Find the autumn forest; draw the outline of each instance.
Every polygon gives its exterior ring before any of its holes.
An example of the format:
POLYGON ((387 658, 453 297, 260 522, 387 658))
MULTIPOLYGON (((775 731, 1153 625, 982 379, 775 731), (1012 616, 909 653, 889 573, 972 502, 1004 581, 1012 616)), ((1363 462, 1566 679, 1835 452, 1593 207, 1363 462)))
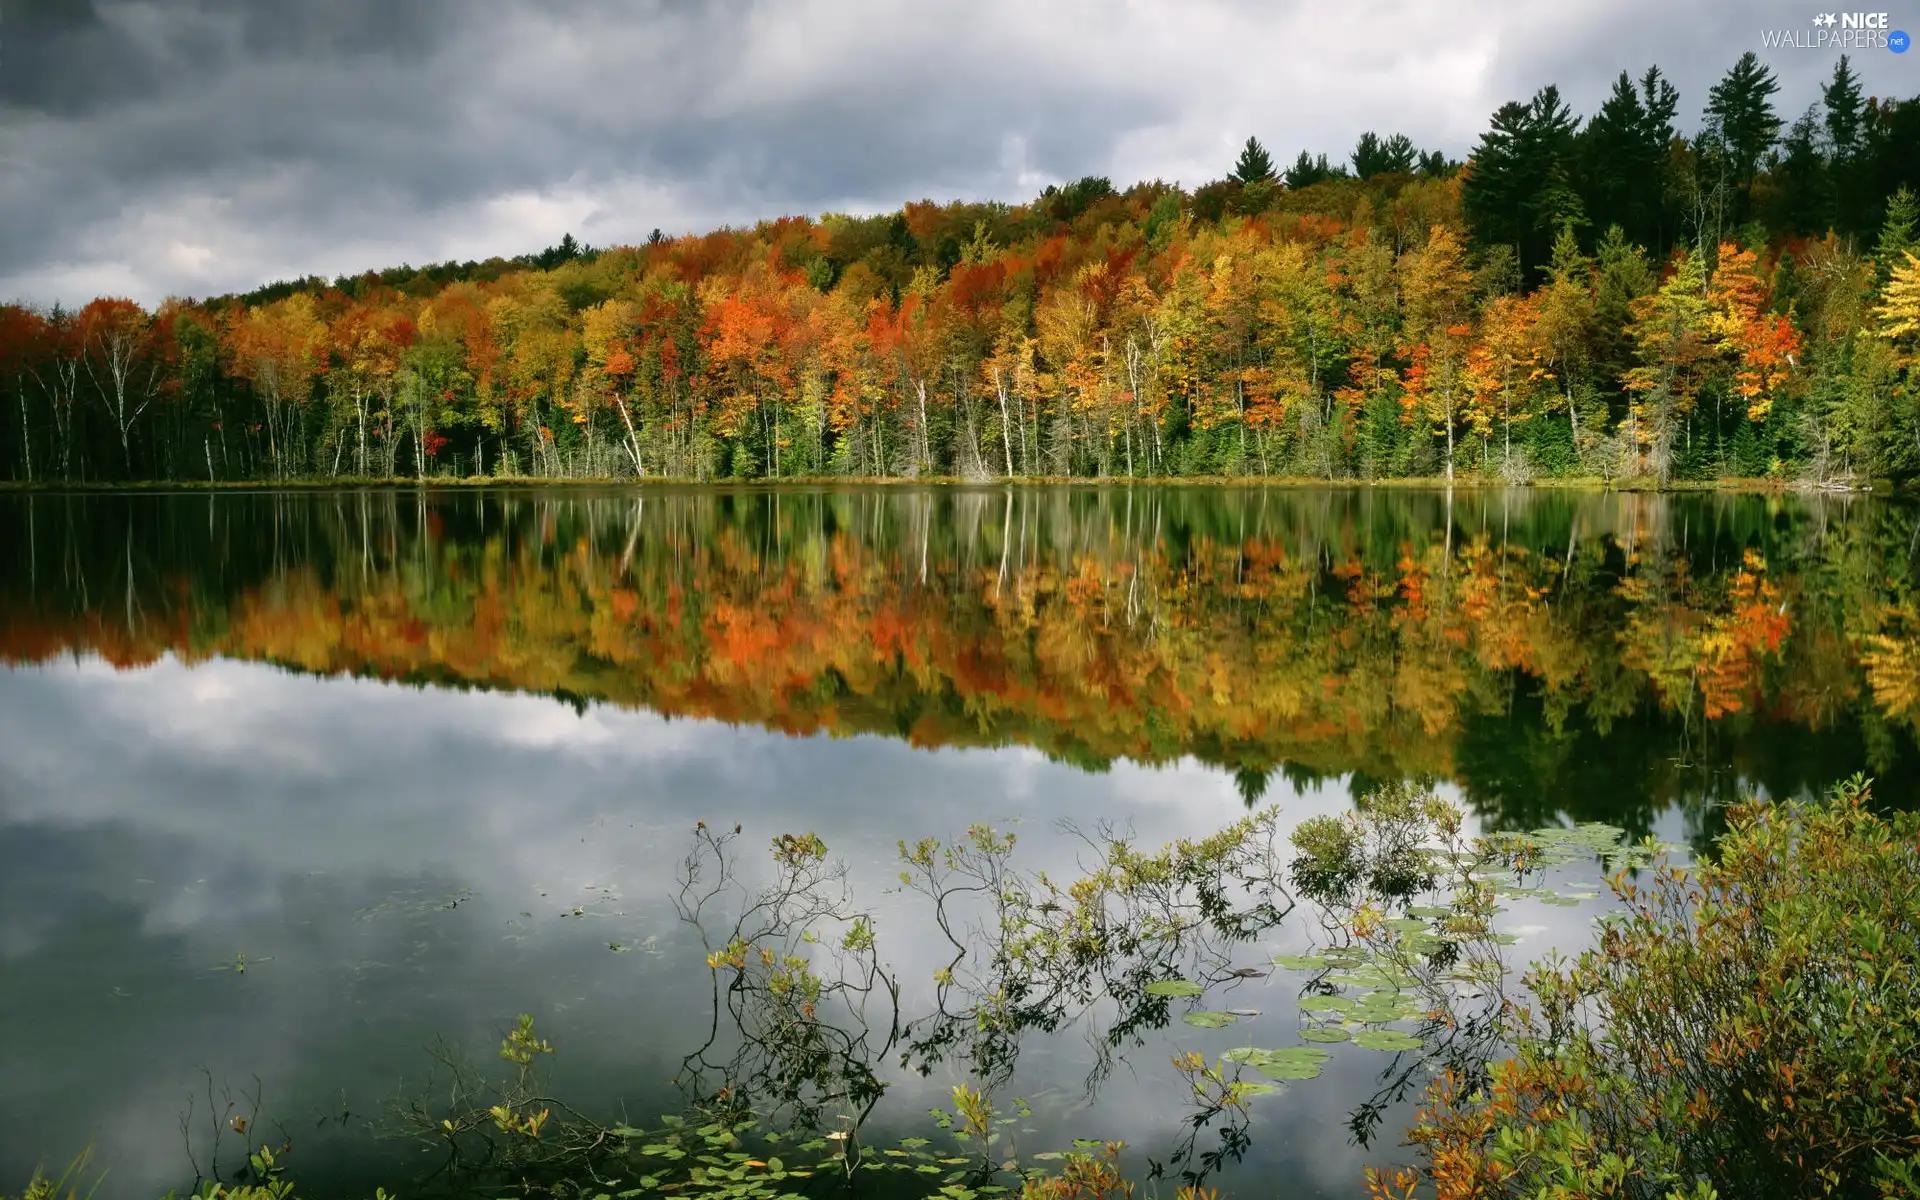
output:
POLYGON ((14 482, 229 481, 332 478, 1271 477, 1347 480, 1415 476, 1517 483, 1554 477, 1679 481, 1749 478, 1845 485, 1920 473, 1920 202, 1920 99, 1866 98, 1845 57, 1797 117, 1768 69, 1748 53, 1702 98, 1685 101, 1657 69, 1621 77, 1595 113, 1579 118, 1552 87, 1500 108, 1463 164, 1397 136, 1364 135, 1345 163, 1304 151, 1284 169, 1252 138, 1226 178, 1194 188, 1082 178, 1023 204, 918 202, 881 216, 820 215, 598 250, 568 239, 540 254, 275 284, 246 295, 141 305, 104 297, 76 309, 0 306, 0 470, 14 482))

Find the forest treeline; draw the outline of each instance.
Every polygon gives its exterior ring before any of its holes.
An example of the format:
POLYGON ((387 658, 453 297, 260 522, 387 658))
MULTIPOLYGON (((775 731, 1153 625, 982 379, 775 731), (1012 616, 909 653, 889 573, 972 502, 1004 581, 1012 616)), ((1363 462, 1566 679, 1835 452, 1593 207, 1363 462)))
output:
POLYGON ((1920 590, 1914 586, 1915 511, 1867 499, 1726 497, 1438 491, 1027 488, 939 489, 650 490, 627 496, 436 490, 0 497, 0 665, 95 654, 120 667, 225 658, 434 687, 517 691, 796 733, 901 737, 921 746, 1028 746, 1087 768, 1196 759, 1232 772, 1250 799, 1273 781, 1446 779, 1481 813, 1526 830, 1565 814, 1649 828, 1653 813, 1678 803, 1698 816, 1756 786, 1777 797, 1820 791, 1869 763, 1896 804, 1920 804, 1920 590))
POLYGON ((1157 181, 1118 191, 1103 177, 1050 188, 1030 204, 913 202, 891 215, 800 217, 598 251, 568 239, 539 255, 277 284, 247 295, 142 306, 106 297, 73 311, 0 305, 0 469, 13 481, 208 480, 472 475, 565 477, 1034 476, 1565 477, 1696 479, 1763 476, 1828 483, 1919 475, 1920 101, 1867 98, 1844 56, 1805 113, 1787 121, 1771 71, 1749 52, 1711 90, 1691 132, 1680 129, 1681 97, 1657 69, 1620 78, 1596 113, 1577 119, 1553 87, 1501 107, 1465 163, 1369 132, 1342 165, 1305 151, 1285 170, 1252 138, 1227 177, 1189 191, 1157 181))

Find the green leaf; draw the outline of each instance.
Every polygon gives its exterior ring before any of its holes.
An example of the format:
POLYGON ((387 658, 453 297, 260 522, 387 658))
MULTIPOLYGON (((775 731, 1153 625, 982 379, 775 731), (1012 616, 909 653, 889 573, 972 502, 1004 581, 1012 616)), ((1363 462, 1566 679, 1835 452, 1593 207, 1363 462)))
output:
POLYGON ((1202 985, 1183 979, 1169 979, 1156 981, 1147 985, 1145 989, 1147 994, 1162 997, 1191 997, 1201 995, 1205 990, 1202 985))
POLYGON ((1349 1041, 1351 1036, 1349 1031, 1338 1026, 1310 1026, 1300 1031, 1300 1036, 1310 1042, 1337 1043, 1349 1041))
POLYGON ((1183 1013, 1182 1019, 1184 1023, 1198 1028, 1215 1029, 1224 1027, 1235 1022, 1238 1018, 1228 1013, 1204 1011, 1183 1013))
POLYGON ((1280 955, 1273 958, 1273 963, 1283 968, 1293 970, 1320 970, 1332 965, 1332 960, 1324 956, 1315 954, 1303 955, 1280 955))
POLYGON ((1365 1030, 1353 1037, 1354 1043, 1366 1048, 1384 1051, 1402 1051, 1418 1049, 1423 1043, 1420 1038, 1406 1032, 1394 1030, 1365 1030))
POLYGON ((1354 1008, 1354 1002, 1345 996, 1333 995, 1308 995, 1300 998, 1297 1005, 1301 1012, 1343 1012, 1354 1008))
POLYGON ((1305 1062, 1286 1060, 1273 1060, 1260 1064, 1256 1069, 1262 1074, 1272 1079, 1284 1081, 1298 1081, 1316 1078, 1321 1072, 1322 1064, 1318 1062, 1305 1062))

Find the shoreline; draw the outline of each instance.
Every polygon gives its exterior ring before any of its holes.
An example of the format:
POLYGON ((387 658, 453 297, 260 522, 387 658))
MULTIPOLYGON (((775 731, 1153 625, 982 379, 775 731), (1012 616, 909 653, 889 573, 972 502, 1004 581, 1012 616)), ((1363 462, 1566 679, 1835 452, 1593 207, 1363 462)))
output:
POLYGON ((805 487, 980 490, 1014 488, 1189 488, 1310 490, 1507 491, 1562 491, 1658 494, 1817 494, 1897 496, 1912 490, 1883 479, 1854 485, 1824 484, 1759 477, 1659 482, 1649 476, 1607 480, 1594 476, 1543 479, 1517 484, 1482 478, 1411 477, 1380 479, 1327 479, 1293 476, 1216 476, 1094 477, 1038 476, 973 479, 951 476, 899 477, 816 476, 746 479, 700 479, 688 477, 583 477, 509 476, 403 477, 326 477, 279 480, 0 481, 0 494, 143 492, 237 492, 523 488, 560 490, 598 488, 687 489, 753 491, 805 487))

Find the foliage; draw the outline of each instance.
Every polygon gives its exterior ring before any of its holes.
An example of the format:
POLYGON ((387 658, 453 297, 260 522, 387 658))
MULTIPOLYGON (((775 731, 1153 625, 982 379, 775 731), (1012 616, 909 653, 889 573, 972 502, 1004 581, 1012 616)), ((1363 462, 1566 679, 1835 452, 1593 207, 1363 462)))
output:
POLYGON ((1536 1003, 1513 1012, 1518 1054, 1496 1065, 1484 1084, 1448 1074, 1435 1083, 1409 1139, 1423 1158, 1419 1168, 1374 1177, 1378 1197, 1412 1195, 1423 1182, 1443 1197, 1556 1196, 1906 1195, 1920 1148, 1920 1111, 1913 1100, 1920 1031, 1915 1022, 1920 905, 1913 882, 1920 863, 1920 818, 1875 816, 1858 777, 1820 803, 1745 803, 1736 809, 1717 853, 1689 871, 1662 861, 1645 881, 1617 872, 1611 881, 1625 913, 1604 925, 1598 943, 1572 963, 1542 962, 1526 978, 1536 1003))
POLYGON ((1251 137, 1227 176, 1187 192, 1157 181, 1120 189, 1101 176, 1051 186, 1027 204, 917 202, 875 217, 789 217, 629 247, 589 248, 567 239, 536 256, 277 284, 246 295, 141 307, 104 297, 71 314, 0 305, 0 470, 17 482, 437 477, 625 478, 1287 476, 1333 479, 1417 475, 1444 473, 1510 482, 1644 472, 1658 479, 1760 475, 1849 484, 1920 473, 1911 362, 1855 354, 1903 252, 1912 248, 1920 101, 1866 101, 1846 60, 1783 142, 1773 74, 1749 52, 1711 89, 1697 133, 1678 130, 1679 92, 1656 68, 1620 78, 1584 126, 1552 85, 1499 108, 1464 167, 1397 135, 1361 134, 1348 167, 1304 150, 1286 171, 1251 137), (1676 324, 1697 280, 1659 286, 1664 263, 1714 278, 1725 246, 1750 255, 1732 326, 1676 324), (1630 250, 1651 277, 1622 297, 1608 268, 1630 250), (1439 259, 1477 264, 1476 288, 1437 287, 1439 259), (1565 423, 1561 453, 1530 457, 1513 445, 1565 423), (1712 349, 1698 373, 1672 357, 1697 345, 1712 349), (1846 396, 1850 404, 1814 403, 1773 419, 1790 400, 1846 396), (1869 263, 1847 287, 1838 284, 1876 235, 1869 263), (1433 297, 1458 299, 1445 321, 1432 321, 1433 297), (1657 290, 1653 313, 1630 302, 1657 290))

